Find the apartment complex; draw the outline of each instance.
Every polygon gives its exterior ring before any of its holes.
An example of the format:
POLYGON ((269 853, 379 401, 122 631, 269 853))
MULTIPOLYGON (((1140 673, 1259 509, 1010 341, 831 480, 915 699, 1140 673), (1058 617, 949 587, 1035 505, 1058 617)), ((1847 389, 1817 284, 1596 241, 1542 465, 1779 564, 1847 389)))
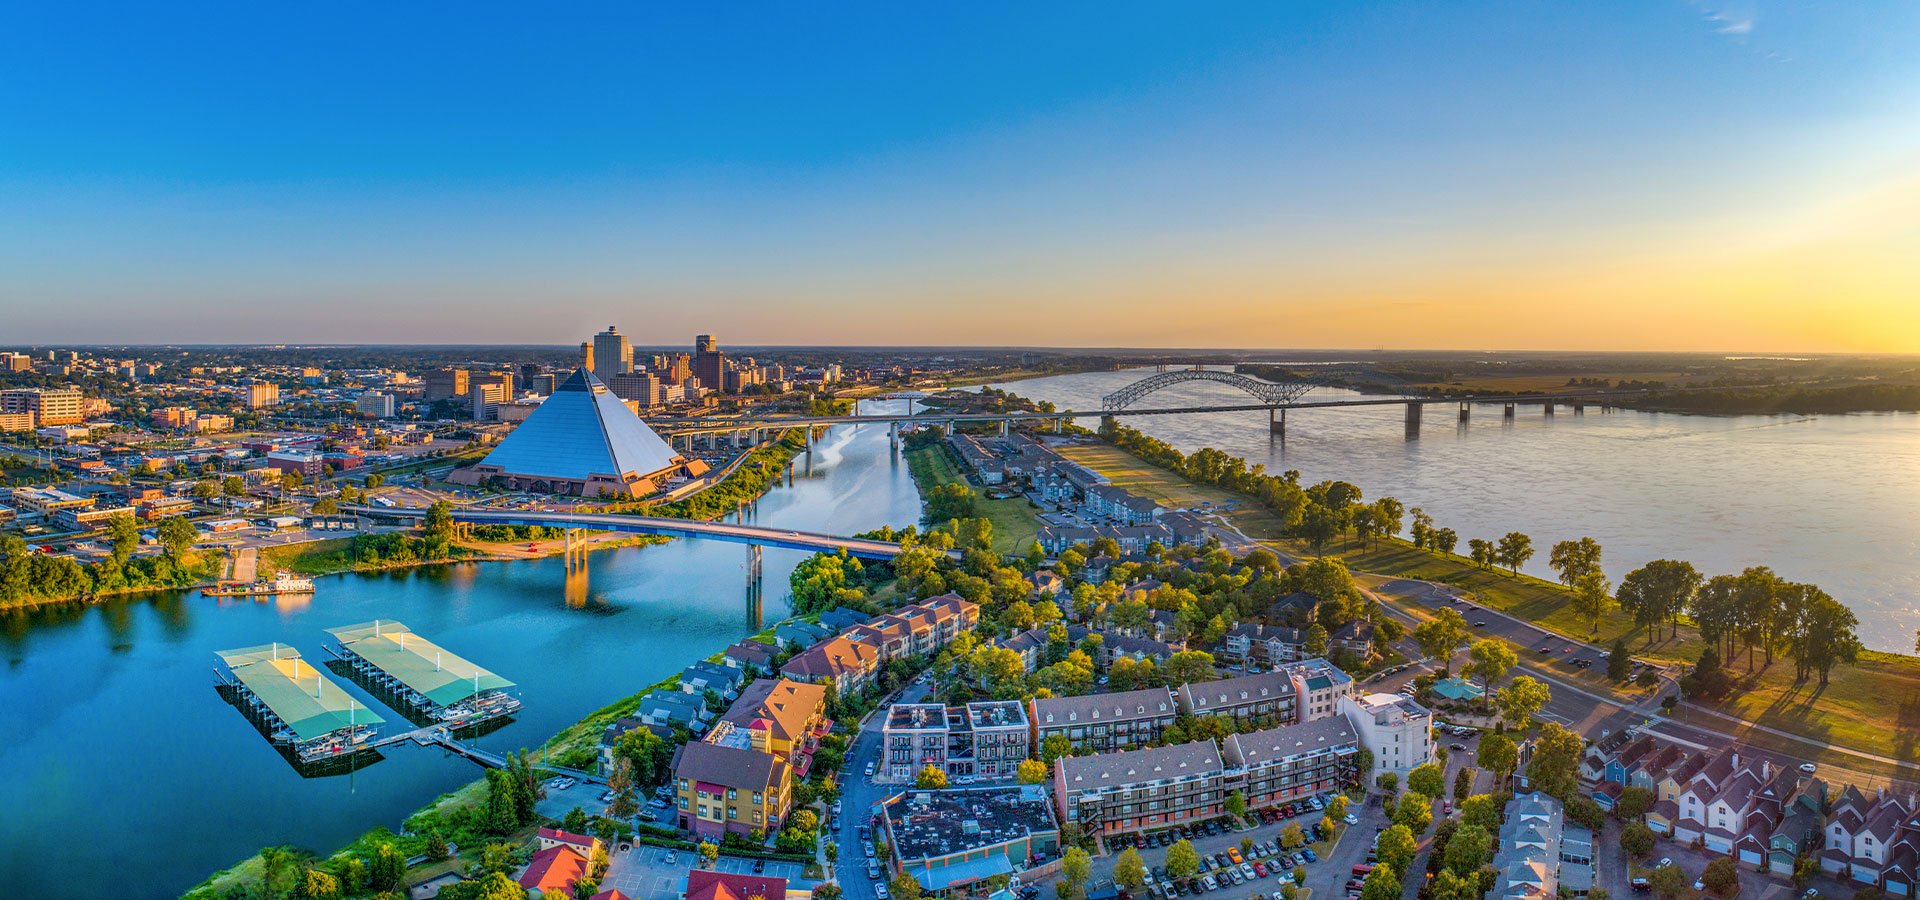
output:
POLYGON ((673 762, 679 828, 708 839, 729 832, 775 831, 786 816, 790 805, 792 780, 805 775, 819 740, 833 725, 825 716, 825 691, 820 687, 778 679, 750 683, 704 739, 681 746, 673 762))
POLYGON ((877 778, 896 783, 911 783, 922 769, 931 766, 943 771, 951 781, 976 778, 1006 778, 1016 775, 1019 764, 1030 756, 1030 727, 1024 706, 1019 701, 980 701, 950 708, 940 704, 894 704, 882 726, 882 768, 877 778))
POLYGON ((1355 778, 1354 760, 1360 748, 1357 732, 1345 717, 1338 716, 1227 737, 1225 752, 1230 768, 1229 777, 1253 809, 1337 789, 1355 778))
POLYGON ((1227 793, 1226 768, 1218 746, 1212 740, 1056 760, 1053 782, 1056 808, 1062 822, 1076 824, 1092 835, 1166 828, 1217 817, 1223 813, 1227 793))
POLYGON ((1545 794, 1537 792, 1515 796, 1508 804, 1493 863, 1498 875, 1495 886, 1487 896, 1493 900, 1536 900, 1543 897, 1585 897, 1593 887, 1592 833, 1583 827, 1565 822, 1561 802, 1545 794))
POLYGON ((1136 747, 1159 740, 1165 729, 1173 724, 1179 713, 1179 707, 1172 689, 1150 688, 1132 691, 1089 696, 1038 698, 1032 701, 1031 713, 1036 747, 1055 735, 1064 735, 1076 749, 1104 753, 1136 747))
POLYGON ((1044 787, 1032 785, 1015 788, 929 791, 914 791, 893 795, 882 802, 882 828, 892 852, 891 866, 895 872, 913 877, 925 891, 946 891, 994 877, 1011 875, 1060 854, 1059 829, 1044 787))
POLYGON ((857 692, 871 685, 879 668, 895 658, 936 653, 962 632, 973 629, 979 621, 979 606, 951 593, 904 607, 852 627, 793 656, 780 671, 788 678, 819 684, 830 678, 841 693, 857 692))

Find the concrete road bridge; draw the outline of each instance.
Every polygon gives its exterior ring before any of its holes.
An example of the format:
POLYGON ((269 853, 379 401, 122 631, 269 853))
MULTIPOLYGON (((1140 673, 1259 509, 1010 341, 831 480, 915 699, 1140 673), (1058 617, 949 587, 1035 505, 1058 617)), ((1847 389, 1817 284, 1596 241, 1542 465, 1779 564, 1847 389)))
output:
MULTIPOLYGON (((903 551, 902 545, 893 542, 734 523, 620 514, 572 513, 559 511, 456 509, 451 513, 455 523, 547 527, 569 531, 605 531, 713 540, 764 547, 831 553, 845 550, 848 555, 866 559, 891 560, 903 551)), ((372 520, 415 522, 423 519, 428 511, 422 507, 342 507, 342 511, 372 520)))

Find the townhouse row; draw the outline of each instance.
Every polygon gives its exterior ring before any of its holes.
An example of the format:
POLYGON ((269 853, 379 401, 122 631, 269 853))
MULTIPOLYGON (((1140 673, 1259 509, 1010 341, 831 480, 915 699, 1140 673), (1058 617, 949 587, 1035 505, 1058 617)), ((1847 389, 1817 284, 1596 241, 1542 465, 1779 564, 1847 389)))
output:
POLYGON ((1835 793, 1807 767, 1762 754, 1746 746, 1693 750, 1647 736, 1620 735, 1587 748, 1582 774, 1593 781, 1592 798, 1610 810, 1626 788, 1642 788, 1656 798, 1645 817, 1650 830, 1783 876, 1790 876, 1800 858, 1817 858, 1823 871, 1900 896, 1913 896, 1920 873, 1920 797, 1884 790, 1869 796, 1850 784, 1835 793))

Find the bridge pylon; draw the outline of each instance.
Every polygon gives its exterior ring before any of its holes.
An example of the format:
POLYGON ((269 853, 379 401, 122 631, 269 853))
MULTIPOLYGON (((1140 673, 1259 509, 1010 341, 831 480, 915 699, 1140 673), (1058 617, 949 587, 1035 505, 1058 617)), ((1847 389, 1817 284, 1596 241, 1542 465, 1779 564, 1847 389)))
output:
POLYGON ((1269 407, 1269 431, 1271 435, 1276 435, 1284 438, 1286 431, 1286 407, 1269 407))

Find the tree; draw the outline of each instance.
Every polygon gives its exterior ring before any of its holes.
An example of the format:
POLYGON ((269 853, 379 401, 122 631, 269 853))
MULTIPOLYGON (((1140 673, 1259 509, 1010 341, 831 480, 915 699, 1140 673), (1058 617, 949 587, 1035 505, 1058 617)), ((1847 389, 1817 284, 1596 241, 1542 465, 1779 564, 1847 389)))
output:
POLYGON ((1475 769, 1471 767, 1464 766, 1456 772, 1453 787, 1453 798, 1456 803, 1463 801, 1470 796, 1475 769))
POLYGON ((1072 748, 1071 741, 1063 734, 1056 733, 1045 738, 1042 742, 1042 759, 1049 764, 1064 756, 1070 755, 1072 748))
POLYGON ((1610 680, 1616 683, 1623 683, 1627 681, 1632 671, 1632 660, 1625 634, 1614 642, 1610 649, 1607 658, 1607 674, 1610 680))
MULTIPOLYGON (((831 882, 816 885, 812 892, 812 900, 841 900, 843 892, 839 885, 831 882)), ((827 845, 830 849, 837 846, 831 843, 827 845)))
POLYGON ((1444 866, 1460 875, 1468 875, 1476 872, 1491 861, 1493 839, 1491 833, 1480 825, 1463 823, 1456 828, 1446 844, 1444 855, 1444 866))
POLYGON ((1225 799, 1224 806, 1226 812, 1236 819, 1244 819, 1247 807, 1245 796, 1239 789, 1230 792, 1225 799))
POLYGON ((1375 778, 1375 786, 1389 799, 1397 792, 1399 785, 1399 779, 1397 773, 1390 771, 1383 771, 1375 778))
POLYGON ((1703 581, 1699 572, 1688 562, 1662 559, 1653 561, 1628 573, 1619 585, 1617 599, 1622 609, 1632 615, 1637 626, 1647 628, 1649 642, 1656 639, 1659 628, 1664 624, 1677 629, 1679 616, 1692 602, 1703 581))
POLYGON ((1326 812, 1328 816, 1339 819, 1345 816, 1348 811, 1348 800, 1345 794, 1334 793, 1326 804, 1326 812))
POLYGON ((1469 649, 1470 662, 1463 670, 1463 674, 1481 680, 1483 691, 1491 695, 1493 683, 1501 678, 1518 663, 1518 656, 1500 640, 1492 638, 1487 638, 1474 642, 1469 649))
POLYGON ((637 814, 639 807, 638 799, 636 795, 637 780, 633 760, 623 756, 615 756, 612 768, 608 778, 608 785, 614 796, 606 810, 609 817, 617 819, 627 819, 637 814))
POLYGON ((1515 677, 1511 683, 1496 694, 1495 703, 1508 725, 1515 730, 1524 732, 1530 725, 1532 716, 1540 711, 1551 700, 1551 692, 1547 685, 1529 676, 1521 675, 1515 677))
POLYGON ((1394 809, 1393 821, 1408 828, 1415 835, 1424 834, 1433 821, 1432 800, 1430 796, 1417 791, 1409 790, 1400 796, 1394 809))
POLYGON ((438 832, 429 836, 426 848, 426 856, 433 861, 443 861, 450 856, 451 850, 446 840, 438 832))
POLYGON ((697 851, 698 865, 710 869, 717 861, 719 850, 718 846, 712 843, 704 841, 698 844, 697 851))
POLYGON ((1481 900, 1480 883, 1477 875, 1472 877, 1462 876, 1449 869, 1443 869, 1438 872, 1430 883, 1427 895, 1430 900, 1481 900))
POLYGON ((1143 886, 1146 880, 1146 869, 1138 852, 1133 847, 1128 847, 1118 857, 1113 868, 1113 877, 1116 883, 1129 889, 1137 889, 1143 886))
POLYGON ((1649 888, 1655 896, 1668 900, 1674 900, 1687 894, 1691 888, 1686 876, 1677 865, 1670 864, 1654 868, 1648 875, 1649 888))
POLYGON ((1389 866, 1381 865, 1368 874, 1363 884, 1360 900, 1399 900, 1402 894, 1399 874, 1389 866))
POLYGON ((1739 884, 1737 867, 1732 857, 1721 856, 1709 863, 1703 873, 1700 880, 1709 892, 1721 897, 1729 897, 1738 891, 1739 884))
POLYGON ((1433 549, 1444 556, 1451 556, 1458 543, 1458 534, 1453 528, 1438 528, 1431 533, 1430 542, 1433 549))
POLYGON ((1438 764, 1429 762, 1415 767, 1409 772, 1406 780, 1409 790, 1418 792, 1429 797, 1438 797, 1444 789, 1444 772, 1438 764))
POLYGON ((1327 628, 1316 622, 1310 625, 1306 630, 1303 647, 1309 655, 1317 657, 1324 657, 1328 650, 1330 635, 1327 628))
POLYGON ((339 513, 339 504, 333 497, 327 497, 319 500, 312 504, 311 510, 314 514, 321 515, 333 515, 339 513))
POLYGON ((1462 614, 1450 607, 1442 607, 1433 618, 1422 623, 1414 629, 1413 636, 1424 655, 1439 660, 1444 669, 1450 669, 1451 658, 1456 649, 1466 642, 1469 632, 1469 624, 1462 614))
POLYGON ((1620 820, 1629 822, 1637 820, 1648 811, 1657 798, 1654 792, 1646 788, 1636 786, 1625 788, 1615 802, 1613 812, 1620 820))
POLYGON ((1280 836, 1280 840, 1283 847, 1288 850, 1293 850, 1303 846, 1306 842, 1306 837, 1303 829, 1296 823, 1289 823, 1283 829, 1280 836))
POLYGON ((1620 845, 1632 859, 1644 859, 1654 848, 1656 840, 1655 835, 1648 826, 1641 822, 1631 821, 1622 827, 1620 838, 1620 845))
POLYGON ((1398 875, 1405 873, 1417 852, 1417 840, 1415 832, 1403 824, 1395 824, 1382 831, 1376 843, 1376 848, 1380 864, 1390 868, 1398 875))
POLYGON ((1476 794, 1470 796, 1460 804, 1460 822, 1462 826, 1470 824, 1479 826, 1491 833, 1497 831, 1501 823, 1501 813, 1492 796, 1487 794, 1476 794))
POLYGON ((437 896, 442 900, 526 900, 528 892, 501 872, 492 872, 480 878, 447 885, 440 890, 437 896))
POLYGON ((1478 566, 1482 568, 1491 568, 1498 561, 1498 553, 1494 543, 1483 539, 1476 538, 1468 540, 1469 552, 1469 558, 1478 566))
POLYGON ((1550 549, 1549 566, 1559 574, 1560 582, 1571 588, 1585 575, 1599 572, 1602 550, 1598 542, 1588 536, 1575 540, 1568 540, 1555 543, 1550 549))
POLYGON ((1534 554, 1530 537, 1523 533, 1515 531, 1508 533, 1499 539, 1496 549, 1497 560, 1516 574, 1519 567, 1525 564, 1534 554))
POLYGON ((1863 648, 1856 635, 1857 619, 1852 611, 1813 586, 1795 586, 1804 591, 1806 598, 1799 620, 1792 630, 1790 652, 1795 661, 1797 682, 1804 682, 1812 672, 1819 672, 1819 684, 1823 688, 1828 685, 1831 668, 1837 663, 1853 663, 1863 648))
POLYGON ((947 776, 943 769, 929 764, 916 775, 916 787, 925 790, 933 790, 942 789, 947 786, 947 776))
POLYGON ((1495 779, 1496 785, 1503 784, 1510 778, 1518 760, 1518 749, 1515 743, 1505 735, 1490 731, 1483 732, 1477 744, 1476 755, 1481 765, 1489 769, 1495 779))
POLYGON ((1162 669, 1169 684, 1184 684, 1212 680, 1215 675, 1213 656, 1205 651, 1189 650, 1175 653, 1169 658, 1162 669))
POLYGON ((911 875, 903 873, 890 880, 889 885, 892 896, 897 897, 901 900, 918 900, 922 895, 922 889, 918 881, 911 875))
POLYGON ((185 556, 199 538, 198 532, 186 518, 177 516, 164 519, 157 528, 157 537, 168 556, 177 562, 185 556))
POLYGON ((335 876, 319 869, 308 868, 297 885, 294 893, 297 900, 339 900, 342 896, 341 882, 335 876))
POLYGON ((369 866, 369 886, 376 891, 396 890, 403 886, 406 867, 405 857, 390 843, 382 843, 376 848, 369 866))
POLYGON ((1610 594, 1610 584, 1602 573, 1595 571, 1582 574, 1574 584, 1570 606, 1576 614, 1587 618, 1589 623, 1589 636, 1597 634, 1599 620, 1613 604, 1610 594))
POLYGON ((1585 746, 1579 735, 1554 722, 1548 722, 1539 730, 1527 772, 1528 780, 1533 788, 1565 801, 1571 796, 1576 784, 1577 767, 1585 746))
POLYGON ((1076 892, 1086 884, 1092 872, 1090 856, 1078 846, 1067 847, 1062 857, 1062 878, 1064 882, 1074 887, 1076 892))
POLYGON ((966 484, 958 482, 949 482, 937 485, 925 492, 923 521, 930 524, 973 518, 976 513, 976 497, 966 484))
POLYGON ((1198 871, 1199 863, 1198 855, 1190 840, 1182 839, 1170 846, 1167 852, 1165 865, 1169 876, 1173 878, 1181 878, 1190 877, 1198 871))
POLYGON ((1049 775, 1048 765, 1040 760, 1031 759, 1020 762, 1017 771, 1018 782, 1022 784, 1040 784, 1045 782, 1049 775))

